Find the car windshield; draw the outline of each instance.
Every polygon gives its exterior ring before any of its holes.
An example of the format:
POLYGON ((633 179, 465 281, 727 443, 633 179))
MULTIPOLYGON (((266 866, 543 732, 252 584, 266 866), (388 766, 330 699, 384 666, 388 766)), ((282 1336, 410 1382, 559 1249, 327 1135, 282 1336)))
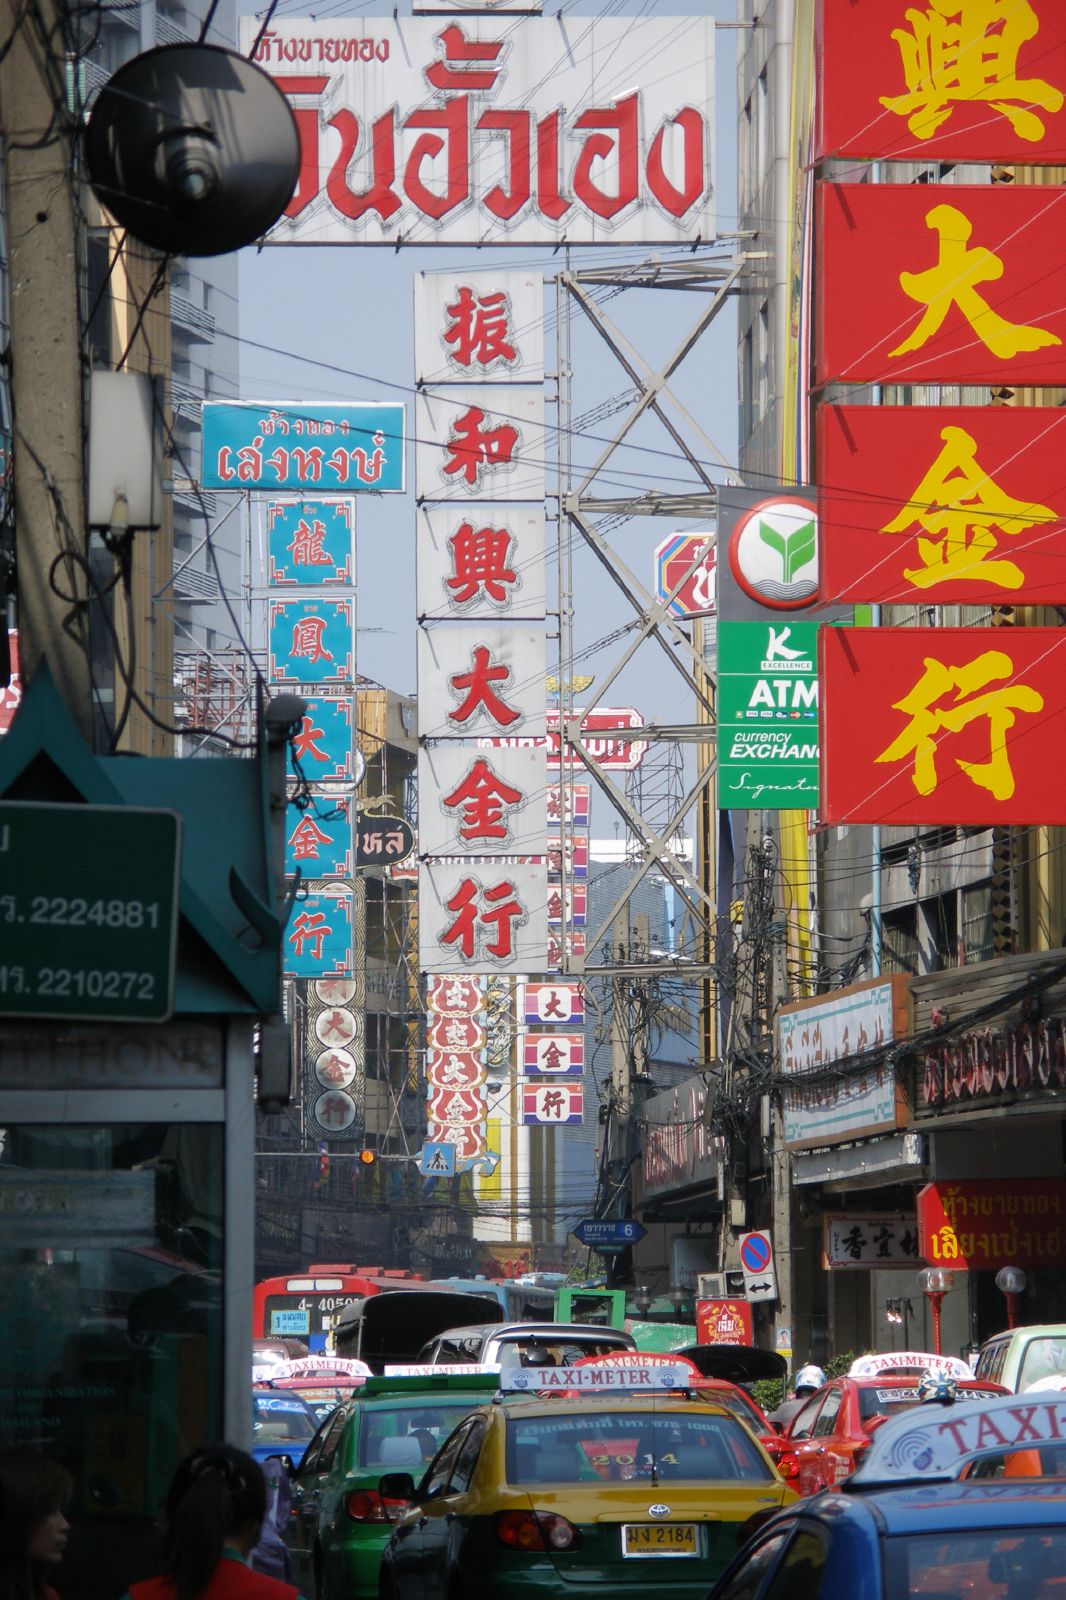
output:
POLYGON ((1024 1392, 1041 1379, 1053 1376, 1066 1374, 1066 1338, 1060 1335, 1055 1337, 1036 1337, 1026 1344, 1019 1370, 1017 1392, 1024 1392))
POLYGON ((306 1441, 311 1438, 317 1425, 317 1421, 300 1399, 271 1396, 255 1396, 255 1406, 253 1430, 254 1443, 259 1444, 288 1441, 306 1441))
POLYGON ((506 1480, 514 1485, 594 1482, 598 1479, 615 1482, 665 1480, 696 1482, 741 1480, 769 1483, 774 1476, 749 1434, 733 1417, 674 1413, 604 1413, 576 1416, 528 1417, 510 1416, 507 1421, 506 1480))
POLYGON ((965 1593, 986 1600, 1044 1600, 1045 1595, 1058 1593, 1066 1564, 1066 1529, 1013 1527, 1006 1529, 986 1529, 972 1532, 897 1536, 888 1540, 888 1570, 885 1591, 897 1600, 965 1593))
POLYGON ((363 1411, 358 1440, 358 1464, 363 1467, 409 1471, 417 1477, 422 1467, 432 1459, 440 1445, 477 1402, 476 1397, 457 1397, 449 1403, 442 1400, 413 1407, 386 1407, 378 1405, 363 1411))

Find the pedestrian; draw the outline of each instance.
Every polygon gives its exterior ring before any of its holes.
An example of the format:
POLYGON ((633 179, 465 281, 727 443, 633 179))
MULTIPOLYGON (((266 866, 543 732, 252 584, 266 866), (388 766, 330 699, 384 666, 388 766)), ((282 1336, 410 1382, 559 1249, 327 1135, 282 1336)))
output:
POLYGON ((299 1600, 297 1588, 250 1568, 249 1557, 257 1543, 267 1506, 266 1480, 257 1461, 232 1446, 220 1445, 196 1450, 178 1465, 166 1496, 161 1574, 130 1586, 128 1600, 299 1600))
POLYGON ((826 1374, 821 1368, 813 1364, 807 1364, 796 1373, 792 1397, 783 1401, 777 1408, 768 1414, 770 1420, 783 1432, 811 1395, 826 1383, 826 1374))
POLYGON ((0 1451, 0 1600, 59 1600, 48 1580, 64 1555, 69 1525, 65 1514, 74 1488, 67 1470, 47 1457, 27 1450, 0 1451))

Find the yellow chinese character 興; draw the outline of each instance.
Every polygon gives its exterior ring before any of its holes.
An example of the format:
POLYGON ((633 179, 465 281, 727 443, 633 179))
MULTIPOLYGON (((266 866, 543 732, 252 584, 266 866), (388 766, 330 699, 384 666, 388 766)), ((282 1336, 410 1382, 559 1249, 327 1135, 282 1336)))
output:
POLYGON ((980 763, 956 759, 955 763, 974 784, 987 790, 998 800, 1008 799, 1015 791, 1015 782, 1006 747, 1006 736, 1020 712, 1035 713, 1044 707, 1043 695, 1028 686, 1010 682, 1014 669, 1012 659, 1002 650, 988 650, 962 666, 948 666, 930 656, 924 659, 924 673, 912 690, 893 706, 911 719, 908 725, 875 760, 880 763, 897 762, 909 756, 915 761, 911 780, 918 794, 930 795, 939 783, 936 761, 939 742, 981 718, 988 718, 989 760, 980 763), (988 686, 1002 680, 999 689, 988 686), (950 704, 937 705, 951 696, 950 704))
POLYGON ((879 531, 888 534, 905 534, 918 527, 929 537, 916 539, 922 566, 904 569, 904 575, 917 588, 928 589, 947 581, 962 579, 985 582, 1005 590, 1015 590, 1024 583, 1024 573, 1012 560, 996 557, 998 535, 1013 535, 1044 522, 1057 521, 1057 514, 1047 506, 1019 501, 1006 494, 976 461, 976 440, 962 427, 950 425, 941 430, 942 450, 897 516, 879 531))
POLYGON ((910 336, 889 353, 894 357, 920 348, 939 330, 951 306, 955 305, 979 338, 998 359, 1009 360, 1019 353, 1062 343, 1057 335, 1037 327, 1005 321, 976 291, 975 284, 1000 280, 1004 270, 1001 258, 983 247, 966 248, 974 226, 961 210, 949 204, 937 204, 926 213, 926 226, 939 235, 939 259, 936 265, 920 273, 900 272, 899 281, 905 295, 927 308, 910 336))
POLYGON ((1035 143, 1044 137, 1045 125, 1035 108, 1054 113, 1063 106, 1064 94, 1040 78, 1017 78, 1018 51, 1039 32, 1039 21, 1028 0, 930 0, 923 12, 911 7, 905 13, 911 29, 895 28, 891 33, 900 51, 907 92, 903 95, 879 97, 881 105, 907 120, 908 129, 919 139, 929 139, 951 115, 956 103, 986 103, 1008 120, 1017 137, 1035 143))

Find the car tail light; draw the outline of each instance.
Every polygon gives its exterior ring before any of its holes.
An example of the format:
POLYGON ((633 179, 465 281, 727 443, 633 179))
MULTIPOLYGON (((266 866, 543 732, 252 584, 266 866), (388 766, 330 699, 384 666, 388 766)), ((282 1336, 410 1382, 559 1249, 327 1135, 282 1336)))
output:
POLYGON ((345 1509, 349 1520, 361 1523, 381 1523, 391 1520, 388 1507, 376 1490, 368 1489, 351 1492, 345 1499, 345 1509))
POLYGON ((509 1549, 523 1551, 567 1550, 580 1546, 581 1534, 567 1519, 557 1514, 544 1511, 513 1510, 498 1513, 495 1520, 496 1538, 509 1549))
POLYGON ((780 1474, 787 1480, 798 1478, 800 1471, 800 1461, 798 1456, 794 1453, 786 1451, 777 1456, 775 1463, 780 1474))

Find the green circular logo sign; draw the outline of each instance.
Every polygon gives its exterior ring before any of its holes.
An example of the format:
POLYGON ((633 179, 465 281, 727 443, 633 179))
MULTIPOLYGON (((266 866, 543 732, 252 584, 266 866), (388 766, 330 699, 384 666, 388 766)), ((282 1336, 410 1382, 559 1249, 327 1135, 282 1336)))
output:
POLYGON ((758 604, 777 609, 795 609, 810 605, 818 593, 817 518, 814 507, 808 502, 781 496, 766 499, 753 507, 739 519, 729 541, 729 559, 732 573, 740 588, 758 604))

